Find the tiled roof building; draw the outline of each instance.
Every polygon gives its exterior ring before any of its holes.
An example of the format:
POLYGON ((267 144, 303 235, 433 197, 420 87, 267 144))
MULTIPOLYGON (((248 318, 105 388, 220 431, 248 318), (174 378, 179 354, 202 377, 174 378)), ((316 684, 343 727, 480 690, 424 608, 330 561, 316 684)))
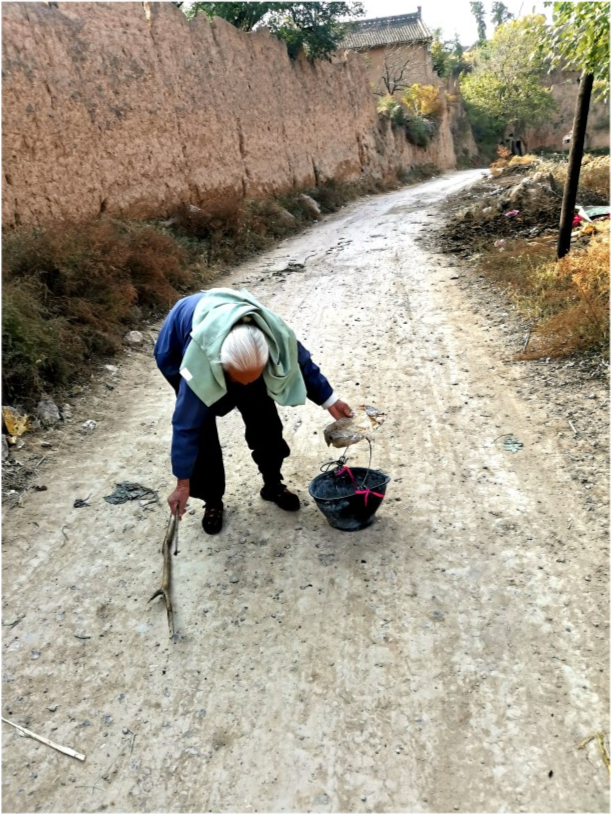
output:
POLYGON ((358 50, 367 50, 381 46, 422 43, 431 44, 433 35, 421 18, 421 7, 418 7, 417 12, 409 14, 356 21, 350 24, 349 31, 342 43, 343 49, 358 50))

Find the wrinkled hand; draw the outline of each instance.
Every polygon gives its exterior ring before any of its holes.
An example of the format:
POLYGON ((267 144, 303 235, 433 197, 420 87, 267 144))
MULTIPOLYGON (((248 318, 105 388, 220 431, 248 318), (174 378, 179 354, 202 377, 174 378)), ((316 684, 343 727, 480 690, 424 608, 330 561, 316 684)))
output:
POLYGON ((328 411, 335 420, 338 420, 342 418, 349 418, 353 416, 354 412, 350 406, 345 402, 341 400, 337 400, 332 406, 328 408, 328 411))
POLYGON ((189 483, 179 483, 173 493, 168 497, 167 501, 174 516, 178 511, 178 518, 181 519, 185 512, 190 493, 190 488, 189 483))

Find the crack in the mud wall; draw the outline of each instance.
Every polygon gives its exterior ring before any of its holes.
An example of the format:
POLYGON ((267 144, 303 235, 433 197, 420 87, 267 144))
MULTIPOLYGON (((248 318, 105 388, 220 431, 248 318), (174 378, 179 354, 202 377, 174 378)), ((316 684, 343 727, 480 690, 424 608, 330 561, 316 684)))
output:
POLYGON ((212 207, 227 198, 263 197, 333 178, 340 180, 386 179, 399 167, 432 162, 443 168, 454 167, 454 149, 446 116, 433 143, 426 151, 413 147, 386 122, 379 122, 363 58, 353 53, 340 63, 290 61, 285 46, 267 32, 243 33, 219 18, 211 22, 201 15, 189 22, 171 3, 59 3, 58 7, 37 3, 2 3, 4 176, 3 225, 38 224, 54 219, 95 217, 100 213, 137 218, 157 217, 183 202, 212 207))

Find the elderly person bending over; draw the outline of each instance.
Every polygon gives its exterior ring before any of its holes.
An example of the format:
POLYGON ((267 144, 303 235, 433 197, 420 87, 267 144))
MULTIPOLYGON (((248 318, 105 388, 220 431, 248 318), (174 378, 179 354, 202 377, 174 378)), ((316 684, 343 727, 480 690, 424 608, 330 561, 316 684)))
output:
POLYGON ((245 438, 264 481, 260 496, 287 511, 297 511, 300 506, 299 498, 283 484, 281 467, 290 450, 284 439, 276 405, 293 406, 305 403, 306 397, 330 412, 334 419, 351 416, 351 408, 337 397, 306 349, 297 340, 292 330, 277 316, 259 304, 248 291, 219 288, 189 296, 177 302, 164 322, 155 346, 155 358, 160 371, 175 390, 177 397, 173 418, 172 468, 178 484, 168 499, 172 512, 183 516, 189 496, 204 500, 205 509, 202 525, 208 535, 218 533, 222 527, 225 478, 222 454, 215 419, 227 414, 236 406, 245 423, 245 438))

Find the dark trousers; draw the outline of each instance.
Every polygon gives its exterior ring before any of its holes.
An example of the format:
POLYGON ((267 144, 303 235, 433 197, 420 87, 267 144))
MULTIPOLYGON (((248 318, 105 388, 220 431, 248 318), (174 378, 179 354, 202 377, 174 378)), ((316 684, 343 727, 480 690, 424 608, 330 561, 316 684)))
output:
POLYGON ((281 469, 284 459, 290 455, 290 450, 283 438, 282 427, 275 402, 267 394, 264 382, 261 378, 251 384, 243 385, 228 382, 228 393, 210 409, 201 431, 198 454, 190 482, 190 493, 192 497, 201 499, 210 505, 220 504, 225 491, 225 476, 222 452, 217 431, 216 419, 236 407, 241 413, 245 426, 245 439, 266 485, 275 486, 282 482, 281 469))

